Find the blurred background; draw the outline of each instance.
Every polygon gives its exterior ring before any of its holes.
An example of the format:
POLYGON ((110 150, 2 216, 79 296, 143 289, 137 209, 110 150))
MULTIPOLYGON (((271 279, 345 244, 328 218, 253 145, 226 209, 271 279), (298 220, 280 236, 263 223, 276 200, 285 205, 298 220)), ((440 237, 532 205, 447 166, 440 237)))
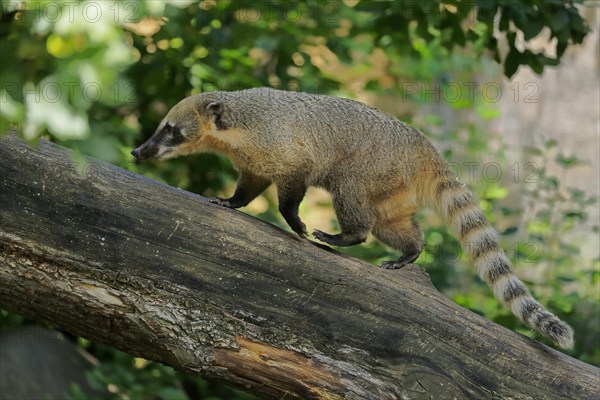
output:
MULTIPOLYGON (((459 175, 478 195, 480 206, 501 235, 503 245, 519 277, 528 284, 537 299, 576 329, 576 348, 567 353, 593 365, 600 365, 600 259, 599 252, 600 100, 599 5, 594 1, 522 0, 316 1, 119 1, 4 1, 0 16, 0 133, 16 127, 24 138, 33 142, 42 137, 73 149, 74 163, 88 155, 204 196, 230 196, 237 176, 228 159, 212 154, 135 165, 129 151, 149 137, 171 106, 190 94, 216 90, 237 90, 260 86, 353 98, 381 109, 421 129, 433 141, 459 175)), ((225 399, 250 399, 255 397, 219 383, 207 381, 29 321, 13 313, 1 309, 0 398, 225 399), (59 359, 63 378, 57 380, 48 366, 59 359)), ((455 302, 519 333, 533 335, 491 296, 435 214, 425 211, 420 217, 427 244, 417 263, 426 269, 436 287, 455 302)), ((310 229, 338 230, 327 192, 311 189, 301 206, 300 215, 310 229)), ((272 187, 242 210, 289 230, 277 211, 276 190, 272 187)), ((366 244, 339 250, 373 263, 397 256, 372 238, 366 244)))

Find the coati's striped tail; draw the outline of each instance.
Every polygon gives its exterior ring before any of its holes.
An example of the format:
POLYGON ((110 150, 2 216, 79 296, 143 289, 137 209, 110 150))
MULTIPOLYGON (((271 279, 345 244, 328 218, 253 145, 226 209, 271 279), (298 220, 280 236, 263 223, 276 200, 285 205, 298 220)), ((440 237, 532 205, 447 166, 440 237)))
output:
POLYGON ((508 306, 517 317, 526 324, 550 339, 562 348, 569 349, 573 347, 573 331, 571 327, 543 308, 531 295, 526 287, 512 272, 510 262, 498 242, 498 236, 480 209, 474 204, 472 194, 465 185, 457 180, 444 177, 433 185, 433 193, 438 211, 443 215, 453 234, 460 242, 470 261, 474 263, 482 280, 486 282, 493 290, 495 297, 508 306))

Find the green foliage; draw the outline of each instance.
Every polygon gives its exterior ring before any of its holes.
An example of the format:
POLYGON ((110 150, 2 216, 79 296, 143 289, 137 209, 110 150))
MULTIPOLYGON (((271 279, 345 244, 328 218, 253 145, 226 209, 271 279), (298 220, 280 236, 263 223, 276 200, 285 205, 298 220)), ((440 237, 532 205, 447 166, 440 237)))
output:
MULTIPOLYGON (((330 49, 344 62, 354 61, 352 51, 370 53, 375 47, 388 54, 429 58, 456 52, 461 47, 468 48, 476 58, 489 50, 500 60, 498 40, 493 29, 506 36, 508 52, 503 61, 506 76, 511 77, 520 65, 527 65, 540 74, 546 65, 557 65, 568 45, 581 43, 589 30, 574 4, 582 1, 535 0, 511 1, 484 0, 467 2, 430 0, 385 2, 365 0, 357 3, 305 0, 290 4, 266 1, 251 4, 240 1, 203 2, 199 4, 189 1, 158 1, 78 2, 44 0, 40 1, 10 2, 3 6, 0 51, 13 57, 5 57, 0 75, 2 103, 0 131, 5 132, 9 124, 20 124, 24 135, 32 139, 47 131, 58 139, 84 139, 93 132, 116 145, 121 141, 131 144, 132 132, 140 127, 150 133, 160 115, 161 105, 171 106, 186 93, 213 88, 240 88, 263 85, 327 92, 338 90, 339 81, 308 62, 310 55, 302 49, 315 38, 323 38, 330 49), (536 37, 545 27, 557 41, 556 58, 517 48, 518 32, 527 40, 536 37), (136 115, 142 121, 119 122, 124 115, 136 115), (164 25, 161 16, 169 20, 164 25), (156 104, 158 94, 161 104, 156 104)), ((118 160, 117 152, 109 156, 113 162, 118 160)), ((442 71, 443 64, 429 63, 442 71)))
POLYGON ((11 24, 6 27, 0 47, 3 54, 17 55, 3 59, 2 78, 2 95, 11 99, 7 102, 25 106, 25 114, 19 106, 2 113, 4 127, 7 122, 23 122, 22 131, 26 138, 35 138, 47 129, 58 138, 85 138, 91 133, 86 113, 95 102, 109 106, 115 106, 119 103, 108 89, 119 84, 120 71, 133 61, 132 53, 126 42, 124 32, 108 15, 109 2, 93 3, 102 17, 91 23, 86 23, 83 17, 83 6, 75 7, 74 17, 71 21, 64 13, 68 12, 55 1, 35 2, 27 11, 20 12, 10 9, 18 7, 18 3, 9 4, 2 18, 11 24), (9 16, 14 12, 13 21, 9 16))
MULTIPOLYGON (((415 107, 448 106, 456 113, 475 112, 482 123, 462 123, 449 127, 437 114, 425 118, 432 131, 427 133, 439 144, 447 159, 464 168, 464 160, 499 163, 504 172, 510 168, 499 152, 491 153, 485 122, 499 116, 492 97, 493 85, 485 89, 464 84, 496 78, 499 64, 510 78, 522 64, 541 74, 545 66, 557 65, 569 45, 581 43, 589 30, 575 5, 581 1, 543 0, 494 0, 336 1, 300 0, 295 2, 193 1, 156 1, 74 2, 45 0, 3 3, 0 28, 0 52, 3 56, 0 72, 0 134, 15 126, 29 139, 44 136, 80 152, 137 171, 158 180, 205 195, 214 195, 234 183, 236 175, 229 161, 213 154, 134 166, 128 150, 150 136, 168 109, 187 95, 215 89, 234 90, 263 85, 292 90, 347 96, 368 92, 401 99, 406 107, 396 113, 409 122, 415 107), (555 56, 531 51, 523 42, 545 34, 556 39, 555 56), (433 94, 423 90, 424 86, 436 88, 433 94)), ((524 209, 507 206, 508 180, 469 180, 487 217, 502 231, 502 241, 520 276, 538 265, 528 284, 541 301, 575 327, 577 348, 570 354, 600 366, 598 309, 599 261, 585 266, 570 233, 583 222, 587 211, 596 201, 577 189, 563 188, 567 178, 550 173, 549 162, 564 173, 582 161, 559 152, 557 142, 549 141, 531 150, 535 181, 528 182, 532 171, 520 166, 519 184, 527 191, 529 206, 524 209), (531 221, 524 227, 517 220, 531 221)), ((237 392, 81 339, 80 343, 102 362, 90 375, 90 382, 109 388, 116 399, 152 398, 177 399, 186 394, 194 398, 251 398, 237 392)), ((503 325, 530 334, 479 282, 470 264, 462 259, 458 244, 428 213, 421 217, 427 245, 418 262, 427 269, 437 287, 461 305, 503 325)), ((343 251, 376 263, 398 256, 375 241, 343 251)), ((267 195, 269 209, 258 212, 259 217, 288 229, 276 211, 276 200, 267 195)), ((17 327, 22 321, 12 313, 1 312, 0 327, 17 327)), ((73 399, 85 398, 80 389, 73 387, 73 399)))
POLYGON ((493 52, 495 59, 499 61, 501 57, 497 38, 493 34, 495 29, 506 36, 509 50, 503 61, 505 75, 510 78, 516 71, 520 65, 528 65, 537 73, 541 73, 546 65, 557 65, 569 44, 582 42, 589 29, 575 5, 584 1, 536 0, 509 1, 495 0, 481 0, 473 2, 445 1, 427 1, 390 2, 362 1, 357 5, 357 9, 373 15, 357 32, 376 32, 378 41, 387 43, 403 52, 420 50, 414 46, 411 50, 410 29, 411 25, 416 26, 416 34, 425 42, 430 42, 437 37, 441 39, 440 43, 449 50, 472 43, 475 51, 487 49, 493 52), (517 33, 521 33, 525 41, 531 40, 540 34, 544 28, 550 29, 550 37, 557 39, 556 58, 549 57, 540 52, 536 53, 530 50, 519 51, 517 33), (469 21, 469 28, 464 30, 464 22, 469 21))
MULTIPOLYGON (((102 363, 88 373, 88 381, 93 388, 108 390, 110 396, 103 396, 103 399, 145 399, 168 400, 209 399, 253 400, 255 397, 232 388, 178 372, 171 368, 158 363, 135 357, 109 347, 79 339, 80 344, 95 356, 101 359, 102 363)), ((89 398, 79 387, 73 386, 71 393, 71 400, 88 400, 89 398)))
MULTIPOLYGON (((531 263, 536 263, 544 269, 545 282, 536 286, 536 293, 562 318, 573 326, 577 333, 575 354, 581 359, 597 365, 600 361, 600 349, 597 342, 600 335, 600 294, 598 290, 598 270, 600 258, 589 265, 582 260, 576 238, 570 235, 574 229, 586 222, 588 209, 598 204, 598 197, 589 196, 578 188, 564 187, 564 182, 568 182, 568 173, 570 168, 585 163, 574 156, 565 156, 559 150, 555 141, 550 140, 538 147, 539 154, 532 159, 536 168, 536 181, 534 185, 525 185, 524 190, 528 203, 525 211, 532 216, 527 218, 530 222, 523 228, 530 254, 522 260, 531 263), (587 314, 593 316, 589 319, 582 319, 581 315, 587 314), (551 170, 558 170, 559 176, 553 174, 551 170)), ((598 231, 598 225, 588 227, 593 231, 598 231)))

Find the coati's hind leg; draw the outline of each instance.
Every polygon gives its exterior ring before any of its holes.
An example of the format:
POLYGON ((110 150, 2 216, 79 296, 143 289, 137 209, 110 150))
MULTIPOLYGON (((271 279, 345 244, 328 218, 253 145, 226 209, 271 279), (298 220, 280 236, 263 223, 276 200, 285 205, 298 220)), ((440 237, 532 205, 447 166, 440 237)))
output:
POLYGON ((396 261, 385 261, 380 266, 385 269, 398 269, 409 263, 417 259, 423 248, 424 244, 423 235, 418 226, 413 215, 403 215, 382 221, 378 221, 373 230, 374 236, 383 243, 395 249, 402 251, 403 255, 396 261))
POLYGON ((226 199, 218 198, 209 198, 208 201, 215 204, 230 208, 237 208, 245 206, 263 192, 272 183, 269 179, 251 173, 246 171, 242 171, 238 180, 236 189, 232 197, 226 199))
POLYGON ((333 195, 333 204, 341 230, 340 234, 329 234, 316 229, 313 234, 320 241, 336 246, 352 246, 364 242, 368 235, 375 220, 372 210, 365 205, 368 203, 349 198, 340 199, 340 197, 333 195))
POLYGON ((300 180, 291 180, 286 182, 277 183, 277 187, 279 204, 279 211, 293 231, 303 238, 307 235, 306 226, 301 220, 298 214, 299 206, 307 190, 305 183, 300 180))

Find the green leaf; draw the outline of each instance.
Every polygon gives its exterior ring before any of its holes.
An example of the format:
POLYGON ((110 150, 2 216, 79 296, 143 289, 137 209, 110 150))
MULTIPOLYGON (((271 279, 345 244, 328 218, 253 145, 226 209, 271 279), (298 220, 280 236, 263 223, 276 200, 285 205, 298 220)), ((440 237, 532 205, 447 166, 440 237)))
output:
POLYGON ((548 18, 548 23, 551 28, 553 32, 559 32, 563 30, 569 23, 569 13, 563 8, 559 9, 548 18))
POLYGON ((499 64, 501 63, 501 59, 500 54, 498 47, 497 47, 495 48, 494 49, 494 61, 495 61, 499 64))
POLYGON ((520 59, 522 55, 516 48, 512 48, 508 54, 505 60, 504 65, 504 72, 506 77, 511 78, 515 74, 520 64, 520 59))
POLYGON ((557 31, 553 31, 554 36, 556 37, 559 42, 568 42, 571 36, 571 33, 569 29, 562 29, 564 30, 557 31))
POLYGON ((582 33, 587 34, 590 30, 585 21, 579 14, 575 15, 571 14, 571 23, 570 25, 572 29, 578 32, 582 33))
POLYGON ((510 49, 515 49, 516 36, 517 36, 516 32, 511 31, 507 33, 507 38, 510 49))
POLYGON ((556 158, 556 161, 562 166, 567 168, 572 167, 581 163, 579 159, 575 156, 570 156, 570 157, 562 155, 563 154, 558 154, 556 158))
POLYGON ((523 30, 527 23, 526 14, 527 16, 526 7, 523 3, 515 2, 511 5, 507 5, 506 7, 513 22, 518 29, 523 30))
POLYGON ((587 216, 585 212, 579 211, 568 211, 570 212, 565 212, 564 215, 567 218, 575 218, 583 221, 584 220, 585 220, 587 216))
POLYGON ((529 40, 533 38, 539 34, 544 26, 544 22, 540 19, 536 19, 534 20, 529 20, 523 27, 522 32, 523 30, 525 40, 529 40))
POLYGON ((507 31, 509 27, 509 19, 508 12, 504 11, 503 10, 499 24, 499 30, 503 32, 507 31))
POLYGON ((528 63, 530 67, 536 74, 540 75, 543 73, 544 65, 535 57, 533 57, 529 63, 528 63))
POLYGON ((537 55, 537 58, 540 63, 545 66, 557 66, 559 63, 559 59, 557 58, 551 58, 546 56, 542 54, 538 54, 540 55, 537 55))
POLYGON ((559 58, 560 59, 564 53, 568 45, 568 42, 565 40, 559 40, 557 44, 556 50, 557 54, 557 58, 559 58))

